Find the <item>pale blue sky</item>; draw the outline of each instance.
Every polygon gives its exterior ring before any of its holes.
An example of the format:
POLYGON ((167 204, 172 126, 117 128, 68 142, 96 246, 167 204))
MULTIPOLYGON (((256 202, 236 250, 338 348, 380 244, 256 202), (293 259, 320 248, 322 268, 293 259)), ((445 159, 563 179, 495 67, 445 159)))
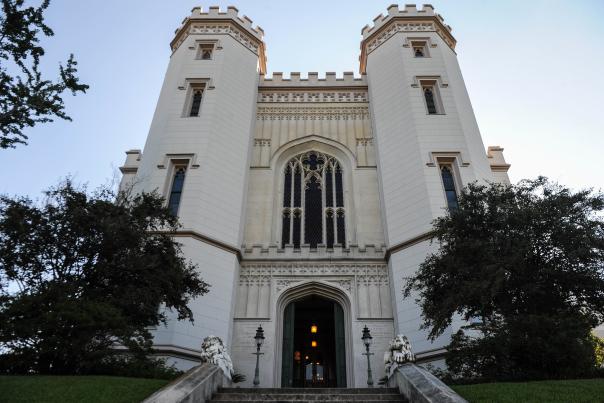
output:
MULTIPOLYGON (((312 1, 240 1, 203 3, 186 0, 53 0, 47 14, 47 22, 55 31, 55 36, 44 43, 47 50, 45 65, 53 75, 59 62, 73 52, 78 60, 81 79, 91 87, 87 94, 66 98, 67 109, 74 122, 59 121, 27 130, 31 144, 16 149, 0 150, 0 193, 38 196, 42 190, 69 174, 91 186, 107 182, 122 163, 127 149, 143 147, 170 55, 169 44, 175 29, 194 6, 233 5, 264 29, 268 55, 268 71, 327 72, 358 71, 360 29, 380 13, 385 13, 390 2, 312 1)), ((451 27, 458 42, 458 56, 485 144, 504 146, 512 181, 544 174, 572 187, 604 187, 604 101, 604 25, 601 21, 604 10, 604 1, 485 1, 435 0, 431 2, 451 27)))

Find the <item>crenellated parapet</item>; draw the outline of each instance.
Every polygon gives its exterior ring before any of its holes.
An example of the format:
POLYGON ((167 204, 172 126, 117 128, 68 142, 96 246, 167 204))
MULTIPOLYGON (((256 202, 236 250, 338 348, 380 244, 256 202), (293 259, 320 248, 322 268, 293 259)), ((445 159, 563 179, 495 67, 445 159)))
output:
POLYGON ((386 246, 370 244, 364 245, 350 244, 345 247, 341 245, 336 245, 332 248, 328 248, 324 245, 319 245, 315 248, 310 248, 310 246, 304 244, 297 248, 292 245, 287 245, 283 248, 279 248, 276 244, 265 245, 256 244, 252 245, 242 245, 242 258, 247 261, 252 260, 312 260, 347 260, 351 259, 384 262, 386 254, 386 246))
POLYGON ((189 35, 228 35, 232 37, 259 57, 260 72, 264 73, 266 69, 265 45, 263 41, 264 32, 261 27, 252 25, 253 21, 248 17, 244 15, 240 17, 237 8, 233 6, 228 6, 226 11, 221 11, 218 6, 210 6, 208 10, 204 12, 201 7, 196 7, 192 9, 191 14, 183 20, 180 27, 175 30, 175 36, 170 45, 173 52, 180 46, 189 35))
POLYGON ((336 72, 326 72, 324 78, 319 78, 319 72, 311 72, 307 73, 307 78, 303 78, 300 72, 291 72, 289 78, 285 78, 282 72, 273 72, 272 77, 267 77, 262 74, 260 76, 259 87, 367 87, 366 75, 355 77, 353 72, 344 72, 342 77, 337 77, 336 72))
POLYGON ((452 34, 452 29, 449 25, 445 24, 442 16, 434 11, 433 5, 428 4, 424 4, 422 9, 418 9, 416 5, 405 5, 404 9, 400 9, 398 5, 394 4, 387 8, 387 15, 380 14, 373 19, 373 26, 366 25, 361 31, 362 35, 360 63, 360 73, 365 74, 366 60, 368 55, 388 39, 398 32, 436 32, 451 49, 455 49, 456 41, 452 34))

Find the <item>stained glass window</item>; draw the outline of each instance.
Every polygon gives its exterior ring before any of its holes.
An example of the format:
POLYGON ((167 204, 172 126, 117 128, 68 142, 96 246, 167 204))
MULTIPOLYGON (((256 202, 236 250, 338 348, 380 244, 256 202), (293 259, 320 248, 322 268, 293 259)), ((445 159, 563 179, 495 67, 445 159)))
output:
POLYGON ((291 242, 295 248, 300 248, 302 242, 313 248, 324 243, 331 249, 336 242, 345 245, 345 225, 343 179, 343 173, 339 163, 334 157, 318 152, 312 151, 296 156, 285 165, 283 178, 284 182, 283 191, 282 230, 281 243, 283 247, 291 242), (338 206, 338 214, 332 209, 338 206))
POLYGON ((305 194, 305 243, 310 245, 311 248, 316 248, 318 244, 322 242, 322 196, 319 181, 315 176, 311 176, 306 185, 305 194))
POLYGON ((282 225, 282 245, 286 245, 290 243, 290 223, 291 219, 290 216, 290 212, 291 211, 287 210, 283 212, 282 225))

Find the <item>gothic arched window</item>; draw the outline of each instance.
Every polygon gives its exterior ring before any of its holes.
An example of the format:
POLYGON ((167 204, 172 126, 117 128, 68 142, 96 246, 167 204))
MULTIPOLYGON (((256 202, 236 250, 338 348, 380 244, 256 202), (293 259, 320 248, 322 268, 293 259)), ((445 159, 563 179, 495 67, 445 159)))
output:
POLYGON ((308 244, 311 248, 315 248, 320 244, 324 244, 329 248, 333 248, 334 244, 345 246, 346 241, 345 226, 345 216, 343 186, 343 173, 339 162, 331 156, 317 152, 311 151, 292 158, 286 165, 284 170, 283 205, 281 216, 282 222, 281 247, 291 243, 296 248, 300 248, 301 243, 308 244))

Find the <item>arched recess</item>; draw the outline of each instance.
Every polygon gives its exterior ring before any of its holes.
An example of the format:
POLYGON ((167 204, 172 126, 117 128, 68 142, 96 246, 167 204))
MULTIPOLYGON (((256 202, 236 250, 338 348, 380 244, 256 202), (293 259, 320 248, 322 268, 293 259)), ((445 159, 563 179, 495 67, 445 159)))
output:
POLYGON ((326 282, 318 281, 306 281, 285 290, 277 299, 275 317, 276 321, 274 375, 273 386, 277 388, 281 387, 283 340, 284 315, 285 309, 290 303, 311 295, 317 295, 333 301, 340 305, 344 313, 344 320, 346 359, 346 379, 347 387, 354 387, 354 374, 352 336, 352 318, 353 316, 352 305, 349 298, 345 292, 337 287, 326 282))
POLYGON ((274 178, 273 188, 276 192, 273 198, 271 234, 271 242, 279 245, 281 237, 281 214, 283 199, 284 173, 284 169, 289 160, 297 155, 311 151, 315 151, 330 155, 336 158, 343 168, 344 203, 348 211, 346 219, 346 235, 347 243, 352 244, 357 244, 354 199, 353 194, 353 169, 356 168, 356 159, 354 155, 347 147, 342 144, 320 136, 314 135, 310 135, 299 139, 293 140, 281 146, 275 153, 271 159, 271 169, 275 173, 274 178))

